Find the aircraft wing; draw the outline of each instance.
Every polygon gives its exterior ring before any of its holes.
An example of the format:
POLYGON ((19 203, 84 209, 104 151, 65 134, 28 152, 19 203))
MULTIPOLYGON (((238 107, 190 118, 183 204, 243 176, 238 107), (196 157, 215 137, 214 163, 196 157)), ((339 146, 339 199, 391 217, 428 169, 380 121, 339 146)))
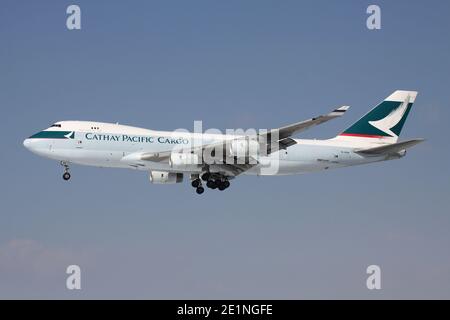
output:
POLYGON ((268 134, 278 132, 280 140, 285 139, 293 135, 308 129, 312 127, 323 123, 341 116, 351 107, 348 106, 342 106, 325 115, 322 115, 303 121, 292 124, 276 129, 271 130, 268 134))
MULTIPOLYGON (((238 140, 248 138, 258 138, 260 143, 267 145, 267 154, 269 154, 296 144, 295 140, 290 137, 293 135, 306 130, 310 128, 336 118, 343 116, 350 107, 348 106, 342 106, 327 114, 318 116, 310 119, 285 126, 276 129, 272 129, 267 132, 254 137, 240 137, 235 139, 238 140), (270 142, 274 142, 279 146, 270 146, 270 142), (276 141, 271 141, 273 136, 277 138, 276 141)), ((222 144, 225 149, 225 145, 230 143, 230 141, 215 143, 202 146, 203 150, 208 149, 213 149, 221 146, 222 144)))
POLYGON ((339 117, 343 116, 350 107, 348 106, 343 106, 338 108, 327 114, 318 116, 307 120, 288 125, 277 129, 273 129, 262 135, 266 140, 267 142, 271 141, 272 135, 278 134, 278 147, 272 148, 269 147, 267 151, 269 154, 296 144, 295 140, 290 137, 298 133, 306 130, 310 128, 328 121, 339 117))

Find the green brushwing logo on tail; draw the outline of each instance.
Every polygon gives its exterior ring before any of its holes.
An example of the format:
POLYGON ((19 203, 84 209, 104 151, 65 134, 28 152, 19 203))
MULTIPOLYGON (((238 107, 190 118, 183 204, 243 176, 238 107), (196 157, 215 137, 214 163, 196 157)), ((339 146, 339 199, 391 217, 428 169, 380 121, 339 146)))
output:
POLYGON ((385 100, 373 109, 362 118, 341 134, 343 136, 370 137, 378 138, 389 137, 398 138, 413 104, 411 97, 409 95, 402 101, 391 101, 385 100))

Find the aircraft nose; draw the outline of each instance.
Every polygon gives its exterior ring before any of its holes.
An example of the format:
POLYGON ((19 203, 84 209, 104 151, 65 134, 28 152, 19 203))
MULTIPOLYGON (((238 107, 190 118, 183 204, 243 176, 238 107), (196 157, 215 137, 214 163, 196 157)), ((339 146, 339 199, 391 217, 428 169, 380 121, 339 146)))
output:
POLYGON ((32 147, 32 140, 30 139, 25 139, 23 142, 24 147, 30 150, 32 147))

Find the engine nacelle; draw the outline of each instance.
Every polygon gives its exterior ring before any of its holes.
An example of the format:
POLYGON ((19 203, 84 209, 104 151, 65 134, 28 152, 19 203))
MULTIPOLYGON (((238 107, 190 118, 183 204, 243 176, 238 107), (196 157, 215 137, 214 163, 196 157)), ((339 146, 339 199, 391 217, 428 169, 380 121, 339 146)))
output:
POLYGON ((170 184, 181 183, 183 180, 183 174, 181 173, 174 173, 162 171, 150 171, 149 180, 154 184, 170 184))
POLYGON ((242 139, 240 140, 235 140, 230 143, 230 155, 240 157, 254 156, 255 157, 259 154, 259 150, 260 146, 258 142, 259 141, 242 139))
POLYGON ((196 167, 201 164, 201 163, 200 159, 198 155, 194 153, 177 153, 175 152, 170 155, 169 162, 170 166, 174 168, 186 169, 196 167))
POLYGON ((393 160, 402 158, 406 155, 407 151, 405 150, 401 150, 401 151, 391 154, 390 154, 385 158, 388 160, 393 160))

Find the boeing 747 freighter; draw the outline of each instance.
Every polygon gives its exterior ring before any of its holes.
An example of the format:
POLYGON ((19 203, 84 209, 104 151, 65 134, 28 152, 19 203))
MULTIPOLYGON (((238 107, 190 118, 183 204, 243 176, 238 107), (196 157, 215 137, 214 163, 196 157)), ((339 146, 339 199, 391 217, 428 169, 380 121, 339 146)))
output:
POLYGON ((148 172, 151 183, 159 184, 170 184, 182 182, 183 178, 187 176, 198 194, 204 193, 204 184, 211 189, 226 190, 230 185, 230 181, 240 175, 290 175, 358 165, 401 158, 405 155, 407 149, 423 141, 423 138, 398 142, 399 136, 417 95, 416 91, 396 91, 355 123, 334 138, 323 140, 294 139, 293 136, 305 130, 341 116, 350 108, 346 106, 340 107, 327 114, 276 129, 256 131, 252 133, 227 134, 195 133, 176 131, 158 131, 116 124, 88 121, 64 121, 56 122, 48 128, 33 135, 24 141, 24 146, 37 155, 59 161, 64 167, 63 179, 68 181, 71 177, 68 166, 75 164, 103 167, 139 169, 148 172))

